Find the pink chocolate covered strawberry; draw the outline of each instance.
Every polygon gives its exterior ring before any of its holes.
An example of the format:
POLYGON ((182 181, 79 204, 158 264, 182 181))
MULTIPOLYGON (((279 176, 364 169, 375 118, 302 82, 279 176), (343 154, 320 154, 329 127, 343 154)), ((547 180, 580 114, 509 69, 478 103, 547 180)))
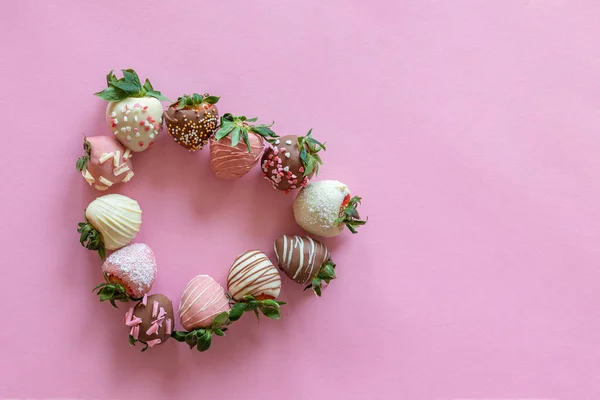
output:
POLYGON ((211 139, 210 144, 211 161, 210 162, 211 168, 217 177, 224 179, 231 179, 240 178, 252 169, 258 162, 262 154, 264 146, 264 140, 272 142, 278 137, 271 129, 272 124, 270 125, 259 124, 253 125, 257 118, 248 118, 244 116, 234 116, 228 113, 221 118, 221 127, 217 132, 214 139, 211 139))
POLYGON ((128 182, 134 175, 132 168, 131 155, 131 151, 124 148, 115 138, 108 136, 84 137, 84 155, 77 160, 76 167, 86 181, 96 189, 102 191, 106 190, 115 184, 128 182))
POLYGON ((106 282, 99 285, 94 289, 100 297, 100 301, 110 301, 111 304, 116 307, 115 300, 126 302, 131 299, 141 299, 150 291, 156 278, 157 268, 155 257, 153 252, 148 245, 140 243, 136 243, 124 247, 110 255, 103 263, 101 269, 106 282))
POLYGON ((252 250, 244 253, 237 257, 229 271, 227 279, 227 284, 232 300, 236 302, 231 309, 229 316, 230 320, 234 321, 240 318, 244 312, 253 311, 258 318, 260 310, 265 316, 275 319, 280 319, 280 306, 286 303, 275 300, 279 295, 281 287, 281 279, 278 271, 265 254, 256 250, 252 250))
POLYGON ((210 347, 213 333, 219 336, 224 336, 225 326, 229 324, 228 313, 230 309, 229 300, 223 288, 208 275, 198 275, 188 283, 181 297, 179 308, 179 315, 181 324, 186 331, 175 331, 171 336, 180 342, 186 342, 191 348, 195 347, 200 351, 205 351, 210 347))
POLYGON ((148 79, 142 84, 136 72, 132 69, 122 70, 123 78, 117 79, 112 70, 107 76, 107 88, 95 94, 105 100, 109 101, 106 111, 106 120, 115 137, 126 147, 135 152, 141 152, 152 146, 162 127, 162 117, 163 109, 161 101, 169 101, 160 92, 155 90, 148 79))
POLYGON ((263 155, 261 162, 261 167, 265 177, 272 185, 275 189, 287 192, 294 189, 305 187, 314 174, 318 173, 319 167, 322 162, 318 151, 325 150, 325 146, 321 143, 312 137, 312 129, 304 136, 297 136, 293 135, 283 136, 275 141, 272 147, 267 149, 263 155))

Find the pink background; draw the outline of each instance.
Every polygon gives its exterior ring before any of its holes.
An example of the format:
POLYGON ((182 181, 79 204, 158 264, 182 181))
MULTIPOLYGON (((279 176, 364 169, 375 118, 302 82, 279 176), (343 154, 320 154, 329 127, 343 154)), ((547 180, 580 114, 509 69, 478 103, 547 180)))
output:
MULTIPOLYGON (((3 115, 2 182, 2 304, 0 397, 186 398, 305 399, 424 399, 536 398, 569 400, 600 399, 600 105, 600 4, 596 1, 355 1, 289 0, 144 2, 60 0, 50 1, 3 1, 0 16, 0 109, 3 115), (128 345, 121 311, 100 303, 90 290, 100 279, 98 257, 80 247, 75 229, 87 204, 97 195, 74 170, 83 135, 110 134, 103 121, 105 103, 91 94, 103 88, 109 69, 134 68, 171 99, 192 90, 221 95, 220 110, 273 120, 279 133, 303 134, 310 128, 329 145, 320 179, 340 179, 365 198, 361 211, 370 218, 360 234, 327 241, 338 264, 339 279, 318 299, 285 280, 282 298, 289 301, 281 321, 242 319, 204 355, 172 341, 144 355, 128 345)), ((237 182, 218 181, 208 168, 208 150, 190 155, 164 134, 152 150, 134 157, 136 176, 121 192, 139 200, 145 214, 139 239, 156 251, 160 273, 154 289, 176 300, 190 277, 206 272, 223 284, 229 265, 240 252, 258 247, 272 255, 272 241, 282 233, 301 233, 291 214, 292 196, 274 192, 257 171, 237 182)))

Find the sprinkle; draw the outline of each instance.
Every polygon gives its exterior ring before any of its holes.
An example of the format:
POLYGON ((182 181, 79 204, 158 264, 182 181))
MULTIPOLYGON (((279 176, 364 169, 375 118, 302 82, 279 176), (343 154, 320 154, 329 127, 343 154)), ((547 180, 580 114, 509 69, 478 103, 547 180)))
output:
POLYGON ((132 318, 134 310, 134 308, 132 305, 126 313, 125 316, 124 323, 130 322, 132 318))
POLYGON ((286 158, 290 158, 291 154, 288 152, 287 152, 284 154, 286 158))
POLYGON ((154 133, 151 133, 149 136, 150 139, 154 139, 155 137, 154 133))
POLYGON ((304 167, 300 167, 299 170, 299 172, 304 172, 305 171, 304 167))
POLYGON ((144 126, 145 125, 145 121, 140 121, 139 124, 140 126, 144 126))
POLYGON ((146 332, 147 335, 158 334, 159 326, 157 323, 153 323, 150 327, 146 332))
POLYGON ((149 340, 147 343, 149 347, 153 347, 161 343, 161 339, 152 339, 154 340, 149 340))
POLYGON ((143 297, 141 303, 142 305, 147 306, 148 296, 146 292, 143 297))
POLYGON ((129 126, 127 126, 126 129, 127 132, 131 132, 132 128, 129 126))
POLYGON ((135 137, 140 137, 140 135, 139 130, 136 129, 135 137))
POLYGON ((280 140, 278 138, 275 142, 276 145, 280 144, 280 140))
POLYGON ((288 145, 291 145, 292 143, 292 141, 291 140, 287 140, 285 143, 288 145))
POLYGON ((113 160, 113 163, 114 167, 118 167, 120 165, 121 161, 120 151, 118 149, 115 153, 113 160))
POLYGON ((121 181, 125 183, 131 180, 131 179, 134 175, 134 173, 135 172, 131 171, 125 176, 125 178, 121 181))
POLYGON ((124 160, 128 160, 130 157, 130 149, 128 148, 126 148, 125 153, 124 151, 123 158, 124 160))
POLYGON ((121 130, 122 132, 126 132, 126 130, 127 132, 126 127, 122 127, 121 130))
POLYGON ((108 187, 112 186, 112 184, 114 183, 107 179, 102 176, 99 177, 99 182, 103 184, 108 187))
POLYGON ((172 332, 172 320, 170 319, 166 319, 165 323, 166 325, 166 330, 165 334, 170 335, 172 332))
POLYGON ((118 131, 114 131, 114 135, 117 135, 119 132, 118 131))
POLYGON ((130 332, 130 335, 136 340, 138 340, 139 336, 139 325, 135 325, 137 326, 133 326, 130 332))
POLYGON ((134 121, 137 122, 138 122, 138 117, 136 116, 138 115, 134 116, 134 121))
POLYGON ((113 111, 111 114, 111 115, 113 118, 116 117, 117 113, 116 115, 116 112, 113 111))
POLYGON ((276 164, 272 161, 270 162, 269 163, 270 166, 274 166, 276 164))
POLYGON ((139 129, 138 128, 134 128, 133 131, 137 133, 138 131, 139 133, 139 129))
POLYGON ((141 142, 138 142, 139 147, 143 147, 144 144, 143 141, 139 141, 141 142))
POLYGON ((158 311, 159 303, 158 301, 154 301, 153 304, 152 316, 154 319, 157 315, 158 311))
POLYGON ((124 116, 123 119, 124 122, 127 122, 128 120, 127 116, 124 116))
POLYGON ((92 175, 91 175, 87 169, 83 171, 82 170, 82 175, 85 180, 91 185, 95 182, 95 180, 92 175))
POLYGON ((126 323, 127 326, 133 326, 138 325, 142 323, 142 319, 138 317, 133 316, 131 320, 126 323))
POLYGON ((158 319, 164 319, 165 315, 167 314, 163 307, 160 307, 158 315, 158 319))
POLYGON ((127 135, 126 140, 129 141, 131 140, 131 136, 129 135, 127 135))
POLYGON ((291 177, 294 179, 298 177, 294 174, 291 174, 291 177))
POLYGON ((122 164, 113 170, 113 175, 115 176, 119 176, 126 172, 130 170, 129 166, 126 163, 122 164))
POLYGON ((108 153, 103 153, 100 158, 99 161, 99 162, 101 165, 109 159, 113 157, 114 155, 114 153, 112 152, 108 153))
POLYGON ((280 150, 280 152, 285 152, 287 149, 285 147, 281 147, 280 150))
POLYGON ((286 172, 290 171, 289 170, 289 166, 287 166, 282 169, 286 172))
POLYGON ((108 189, 108 187, 107 186, 99 185, 95 184, 97 185, 94 185, 95 189, 96 189, 100 191, 104 191, 108 189))
POLYGON ((271 159, 273 158, 273 154, 269 154, 268 158, 271 159))
POLYGON ((117 118, 113 118, 113 119, 112 123, 116 125, 117 123, 118 125, 118 119, 117 118))

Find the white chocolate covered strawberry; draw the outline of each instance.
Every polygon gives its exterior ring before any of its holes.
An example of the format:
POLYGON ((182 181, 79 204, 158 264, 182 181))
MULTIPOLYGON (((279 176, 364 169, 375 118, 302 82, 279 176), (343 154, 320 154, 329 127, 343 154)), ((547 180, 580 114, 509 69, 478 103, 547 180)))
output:
POLYGON ((77 160, 76 167, 78 172, 80 172, 89 185, 100 191, 106 190, 115 184, 128 182, 134 175, 131 159, 132 154, 130 150, 125 148, 115 139, 109 136, 84 137, 84 155, 77 160))
POLYGON ((324 237, 333 237, 341 234, 345 226, 353 233, 357 233, 357 228, 366 224, 367 220, 362 220, 358 214, 357 207, 361 200, 358 196, 352 197, 349 188, 343 183, 336 180, 325 180, 310 183, 299 192, 294 202, 293 209, 295 220, 303 229, 312 234, 324 237))
POLYGON ((77 231, 80 233, 80 241, 81 245, 91 250, 97 251, 103 260, 106 256, 106 250, 116 250, 130 243, 139 231, 142 220, 142 212, 137 201, 125 196, 118 194, 109 194, 96 199, 89 204, 85 211, 85 222, 79 223, 77 231))
POLYGON ((155 90, 148 79, 142 84, 136 72, 132 69, 122 70, 123 78, 117 79, 112 70, 107 76, 107 88, 95 94, 105 100, 109 101, 106 111, 106 120, 115 137, 126 147, 135 152, 141 152, 152 146, 161 129, 163 121, 162 117, 163 109, 161 101, 169 101, 160 92, 155 90))

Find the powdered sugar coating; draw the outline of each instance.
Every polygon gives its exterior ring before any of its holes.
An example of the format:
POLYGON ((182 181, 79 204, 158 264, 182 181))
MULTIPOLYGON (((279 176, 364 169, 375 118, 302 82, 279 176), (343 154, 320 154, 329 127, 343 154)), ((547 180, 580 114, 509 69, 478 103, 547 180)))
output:
POLYGON ((125 285, 129 295, 135 298, 141 298, 150 291, 156 278, 157 268, 155 256, 150 247, 145 244, 139 243, 135 243, 122 248, 109 256, 102 265, 102 271, 108 278, 115 277, 125 285))
POLYGON ((298 193, 293 206, 294 216, 298 224, 309 233, 324 237, 331 237, 339 235, 343 231, 344 225, 334 223, 340 214, 341 207, 345 197, 351 193, 345 184, 336 180, 325 180, 310 183, 298 193))

